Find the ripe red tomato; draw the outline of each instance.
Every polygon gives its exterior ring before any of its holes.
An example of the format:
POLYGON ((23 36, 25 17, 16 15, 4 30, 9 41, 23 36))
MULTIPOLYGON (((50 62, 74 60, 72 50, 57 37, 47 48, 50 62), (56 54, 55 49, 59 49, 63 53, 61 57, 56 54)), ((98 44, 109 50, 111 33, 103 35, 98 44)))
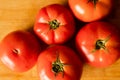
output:
POLYGON ((68 0, 69 5, 75 16, 80 20, 85 22, 89 22, 98 20, 103 18, 109 14, 111 10, 113 4, 112 1, 114 0, 68 0))
POLYGON ((45 7, 44 7, 41 9, 40 10, 38 13, 35 23, 34 27, 34 31, 38 36, 38 37, 46 43, 49 44, 60 44, 65 42, 69 39, 71 38, 75 31, 75 24, 74 19, 72 14, 68 9, 61 5, 57 4, 51 4, 53 5, 49 5, 45 7))
POLYGON ((78 50, 86 62, 92 66, 97 67, 107 67, 113 64, 120 56, 120 40, 119 33, 120 35, 119 29, 115 26, 109 23, 105 22, 94 22, 90 23, 86 25, 81 29, 80 30, 77 35, 76 38, 76 45, 78 50))
POLYGON ((55 45, 57 46, 52 46, 48 48, 44 51, 41 53, 40 54, 38 58, 37 69, 38 69, 38 73, 40 80, 80 80, 81 75, 82 71, 82 64, 80 60, 73 50, 72 49, 65 46, 55 45))
POLYGON ((37 60, 39 53, 40 49, 40 45, 36 38, 30 33, 29 32, 19 31, 16 31, 12 32, 5 36, 3 40, 1 41, 0 46, 0 58, 3 63, 12 70, 18 72, 24 72, 30 69, 34 66, 37 61, 37 60))

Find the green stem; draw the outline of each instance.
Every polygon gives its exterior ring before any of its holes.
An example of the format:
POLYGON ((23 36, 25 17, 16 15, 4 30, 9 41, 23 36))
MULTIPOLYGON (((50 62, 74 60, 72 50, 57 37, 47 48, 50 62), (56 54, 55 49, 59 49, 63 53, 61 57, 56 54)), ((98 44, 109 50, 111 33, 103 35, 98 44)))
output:
POLYGON ((57 58, 56 59, 52 64, 52 71, 54 72, 55 76, 56 77, 58 73, 62 73, 62 77, 64 77, 64 66, 71 65, 67 63, 63 63, 60 61, 59 54, 58 52, 57 54, 57 58))
POLYGON ((63 78, 64 76, 64 70, 63 66, 64 68, 64 63, 61 63, 60 58, 59 60, 59 55, 58 55, 56 60, 52 63, 52 70, 55 74, 56 77, 58 73, 62 72, 63 74, 63 78))
POLYGON ((95 49, 98 50, 102 48, 105 49, 106 47, 105 45, 105 41, 103 40, 97 40, 95 45, 95 49))
POLYGON ((55 19, 49 22, 50 28, 51 29, 55 30, 56 29, 59 27, 60 23, 55 19))

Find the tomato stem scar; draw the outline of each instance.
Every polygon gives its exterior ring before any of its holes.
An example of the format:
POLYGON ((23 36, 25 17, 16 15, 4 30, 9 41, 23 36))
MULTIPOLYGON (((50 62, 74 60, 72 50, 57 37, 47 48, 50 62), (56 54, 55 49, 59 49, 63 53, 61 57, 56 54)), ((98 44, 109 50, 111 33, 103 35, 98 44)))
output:
POLYGON ((12 51, 17 54, 19 54, 19 50, 15 49, 12 50, 12 51))

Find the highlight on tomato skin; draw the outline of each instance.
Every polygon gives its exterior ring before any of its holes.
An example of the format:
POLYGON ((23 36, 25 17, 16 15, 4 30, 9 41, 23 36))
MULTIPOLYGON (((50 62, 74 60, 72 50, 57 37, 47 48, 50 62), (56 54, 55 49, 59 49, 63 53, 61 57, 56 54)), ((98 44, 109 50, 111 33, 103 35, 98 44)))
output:
POLYGON ((40 80, 80 80, 82 73, 83 64, 82 63, 79 58, 74 51, 70 48, 66 46, 60 45, 53 45, 55 46, 51 46, 47 48, 47 49, 40 53, 40 54, 38 58, 37 67, 38 75, 40 80))
POLYGON ((74 17, 72 13, 69 9, 62 5, 58 4, 50 4, 52 5, 48 5, 40 9, 37 15, 36 16, 35 24, 34 27, 34 31, 37 36, 43 41, 47 44, 49 45, 54 44, 62 44, 66 42, 74 35, 75 31, 75 22, 74 17))
POLYGON ((76 18, 77 18, 81 21, 86 22, 90 22, 97 21, 103 19, 107 16, 112 12, 113 4, 113 0, 68 0, 68 2, 69 6, 76 18))
POLYGON ((92 66, 100 68, 108 67, 115 63, 119 58, 120 56, 119 51, 120 53, 120 39, 119 35, 120 33, 120 29, 116 26, 110 23, 106 22, 96 21, 98 22, 92 22, 87 24, 81 28, 78 32, 76 36, 76 47, 78 51, 83 58, 85 62, 92 66))

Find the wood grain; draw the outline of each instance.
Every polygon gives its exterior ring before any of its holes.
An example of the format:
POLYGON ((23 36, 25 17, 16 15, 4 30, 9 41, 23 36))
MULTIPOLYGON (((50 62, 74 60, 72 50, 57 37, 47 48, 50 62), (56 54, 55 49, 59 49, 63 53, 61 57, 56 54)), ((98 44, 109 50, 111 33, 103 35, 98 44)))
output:
MULTIPOLYGON (((16 30, 25 30, 33 27, 35 19, 35 17, 37 13, 40 8, 45 6, 49 4, 56 3, 63 4, 63 5, 67 4, 67 0, 0 0, 0 40, 6 35, 10 32, 16 30)), ((111 66, 107 68, 104 68, 100 69, 92 67, 86 64, 84 65, 83 72, 81 80, 120 80, 120 61, 119 59, 116 63, 111 66)), ((36 66, 34 67, 30 70, 24 73, 17 73, 10 70, 4 65, 0 61, 0 80, 39 80, 37 74, 36 66)), ((113 14, 107 18, 107 20, 114 24, 118 26, 120 26, 120 0, 116 0, 119 2, 116 2, 116 6, 115 6, 113 14)))

